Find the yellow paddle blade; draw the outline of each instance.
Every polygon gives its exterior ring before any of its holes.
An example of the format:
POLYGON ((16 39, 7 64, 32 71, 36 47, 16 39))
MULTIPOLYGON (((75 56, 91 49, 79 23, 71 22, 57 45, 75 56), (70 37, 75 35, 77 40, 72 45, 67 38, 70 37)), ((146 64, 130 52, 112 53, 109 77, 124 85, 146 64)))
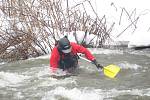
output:
POLYGON ((116 65, 110 64, 112 65, 109 65, 103 68, 104 74, 105 75, 111 78, 113 78, 117 75, 120 70, 120 67, 116 65))

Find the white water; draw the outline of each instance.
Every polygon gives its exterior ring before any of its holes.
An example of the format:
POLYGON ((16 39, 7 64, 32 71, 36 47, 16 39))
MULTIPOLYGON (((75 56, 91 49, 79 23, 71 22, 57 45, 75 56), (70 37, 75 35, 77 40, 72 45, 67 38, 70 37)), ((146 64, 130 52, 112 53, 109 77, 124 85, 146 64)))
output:
MULTIPOLYGON (((61 79, 57 79, 50 77, 51 73, 50 72, 49 63, 39 63, 42 59, 43 61, 47 60, 49 62, 49 55, 45 55, 45 56, 30 59, 10 64, 4 63, 0 65, 1 70, 0 71, 0 97, 3 96, 2 100, 10 100, 10 97, 12 100, 21 99, 25 99, 32 100, 36 97, 41 100, 60 100, 58 99, 67 100, 114 100, 114 98, 125 96, 123 100, 129 98, 126 95, 137 98, 141 97, 142 99, 145 96, 149 98, 150 96, 150 89, 148 83, 150 79, 147 77, 149 72, 147 72, 149 67, 145 65, 140 65, 142 64, 135 61, 139 61, 138 59, 134 59, 132 58, 133 62, 127 59, 123 61, 121 57, 120 60, 116 60, 112 61, 116 64, 121 67, 121 71, 117 78, 112 80, 100 74, 97 77, 96 73, 97 71, 96 69, 93 65, 89 63, 84 61, 81 63, 80 69, 83 70, 78 76, 73 76, 66 78, 61 79), (22 68, 13 67, 15 66, 19 66, 22 68), (36 62, 40 64, 34 65, 36 64, 35 62, 36 62), (143 84, 140 83, 144 80, 143 84), (26 66, 27 67, 22 67, 22 66, 26 66)), ((142 63, 144 64, 145 63, 149 64, 148 60, 146 55, 148 54, 143 51, 140 56, 140 52, 134 51, 134 53, 130 51, 129 52, 120 50, 97 49, 93 49, 94 54, 98 54, 100 58, 98 58, 103 60, 101 61, 106 61, 107 62, 106 58, 102 59, 102 56, 107 56, 111 58, 113 60, 112 57, 113 57, 117 59, 120 59, 115 57, 117 57, 126 56, 123 54, 127 53, 132 57, 137 56, 139 57, 143 57, 143 61, 147 61, 142 63)))
MULTIPOLYGON (((129 95, 127 94, 131 95, 144 96, 150 96, 150 88, 146 89, 142 89, 140 90, 136 89, 128 90, 121 90, 113 89, 109 90, 95 89, 90 89, 86 88, 80 89, 75 88, 71 89, 67 89, 63 87, 57 87, 57 88, 51 91, 48 91, 42 99, 43 100, 50 100, 51 97, 51 100, 58 100, 54 98, 56 97, 54 96, 63 96, 61 97, 66 98, 70 100, 104 100, 106 98, 115 97, 121 95, 129 95)), ((109 100, 111 100, 110 98, 109 100)))

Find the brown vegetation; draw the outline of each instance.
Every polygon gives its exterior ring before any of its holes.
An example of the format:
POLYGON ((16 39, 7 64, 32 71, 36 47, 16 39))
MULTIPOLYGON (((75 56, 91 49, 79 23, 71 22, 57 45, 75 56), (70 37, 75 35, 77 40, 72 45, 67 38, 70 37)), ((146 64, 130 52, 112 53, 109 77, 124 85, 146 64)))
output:
POLYGON ((64 8, 62 4, 63 0, 54 0, 56 1, 50 0, 2 0, 0 4, 0 10, 2 11, 3 15, 3 19, 1 19, 0 32, 0 58, 2 59, 13 60, 26 59, 29 57, 34 57, 44 54, 48 53, 46 48, 52 49, 52 47, 56 40, 56 36, 65 32, 76 31, 83 31, 91 33, 89 34, 94 34, 98 36, 97 42, 98 46, 102 46, 106 39, 109 38, 110 33, 114 24, 114 23, 109 28, 106 24, 106 19, 104 15, 102 18, 99 18, 97 14, 94 10, 90 2, 91 1, 86 0, 83 2, 71 8, 68 7, 68 1, 66 1, 67 8, 64 8), (88 14, 87 16, 86 10, 84 6, 84 2, 88 2, 91 6, 92 9, 96 16, 96 18, 91 18, 88 14), (84 11, 79 10, 80 6, 84 8, 84 11), (6 26, 4 26, 4 22, 5 23, 9 24, 6 26))

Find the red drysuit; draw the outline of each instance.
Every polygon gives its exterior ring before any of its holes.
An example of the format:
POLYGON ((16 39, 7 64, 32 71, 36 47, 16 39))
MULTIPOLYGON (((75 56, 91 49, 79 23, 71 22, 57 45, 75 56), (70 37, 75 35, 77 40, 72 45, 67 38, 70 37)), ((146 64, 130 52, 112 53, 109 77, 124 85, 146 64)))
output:
MULTIPOLYGON (((86 55, 85 56, 88 60, 92 60, 91 61, 95 59, 95 57, 91 54, 89 50, 82 46, 77 44, 77 43, 70 42, 70 44, 72 48, 71 52, 73 55, 77 55, 77 53, 81 53, 86 55)), ((54 72, 58 69, 56 68, 60 68, 59 67, 60 54, 57 48, 57 46, 55 46, 52 51, 51 53, 50 62, 50 66, 53 72, 54 72)))

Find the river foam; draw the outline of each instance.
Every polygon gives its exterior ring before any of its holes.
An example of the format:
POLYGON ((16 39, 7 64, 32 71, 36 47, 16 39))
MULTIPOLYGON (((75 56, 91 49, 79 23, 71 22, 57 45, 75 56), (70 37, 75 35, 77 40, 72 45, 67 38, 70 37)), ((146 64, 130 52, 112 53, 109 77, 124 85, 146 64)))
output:
POLYGON ((140 89, 142 90, 137 89, 125 90, 120 90, 114 89, 108 90, 96 89, 92 89, 86 88, 80 89, 78 88, 68 89, 64 87, 57 87, 53 90, 49 91, 46 93, 45 92, 45 96, 43 96, 42 100, 58 100, 58 98, 63 98, 67 100, 105 100, 105 99, 109 100, 113 100, 112 98, 122 95, 130 95, 145 96, 150 96, 150 88, 146 89, 140 89))
POLYGON ((17 73, 3 72, 4 71, 0 72, 0 87, 13 86, 18 86, 18 83, 20 83, 26 80, 27 79, 31 78, 30 77, 25 75, 21 75, 17 73))
POLYGON ((137 64, 132 64, 128 62, 124 61, 124 62, 118 64, 121 68, 122 69, 132 69, 137 70, 138 69, 143 67, 137 64))

